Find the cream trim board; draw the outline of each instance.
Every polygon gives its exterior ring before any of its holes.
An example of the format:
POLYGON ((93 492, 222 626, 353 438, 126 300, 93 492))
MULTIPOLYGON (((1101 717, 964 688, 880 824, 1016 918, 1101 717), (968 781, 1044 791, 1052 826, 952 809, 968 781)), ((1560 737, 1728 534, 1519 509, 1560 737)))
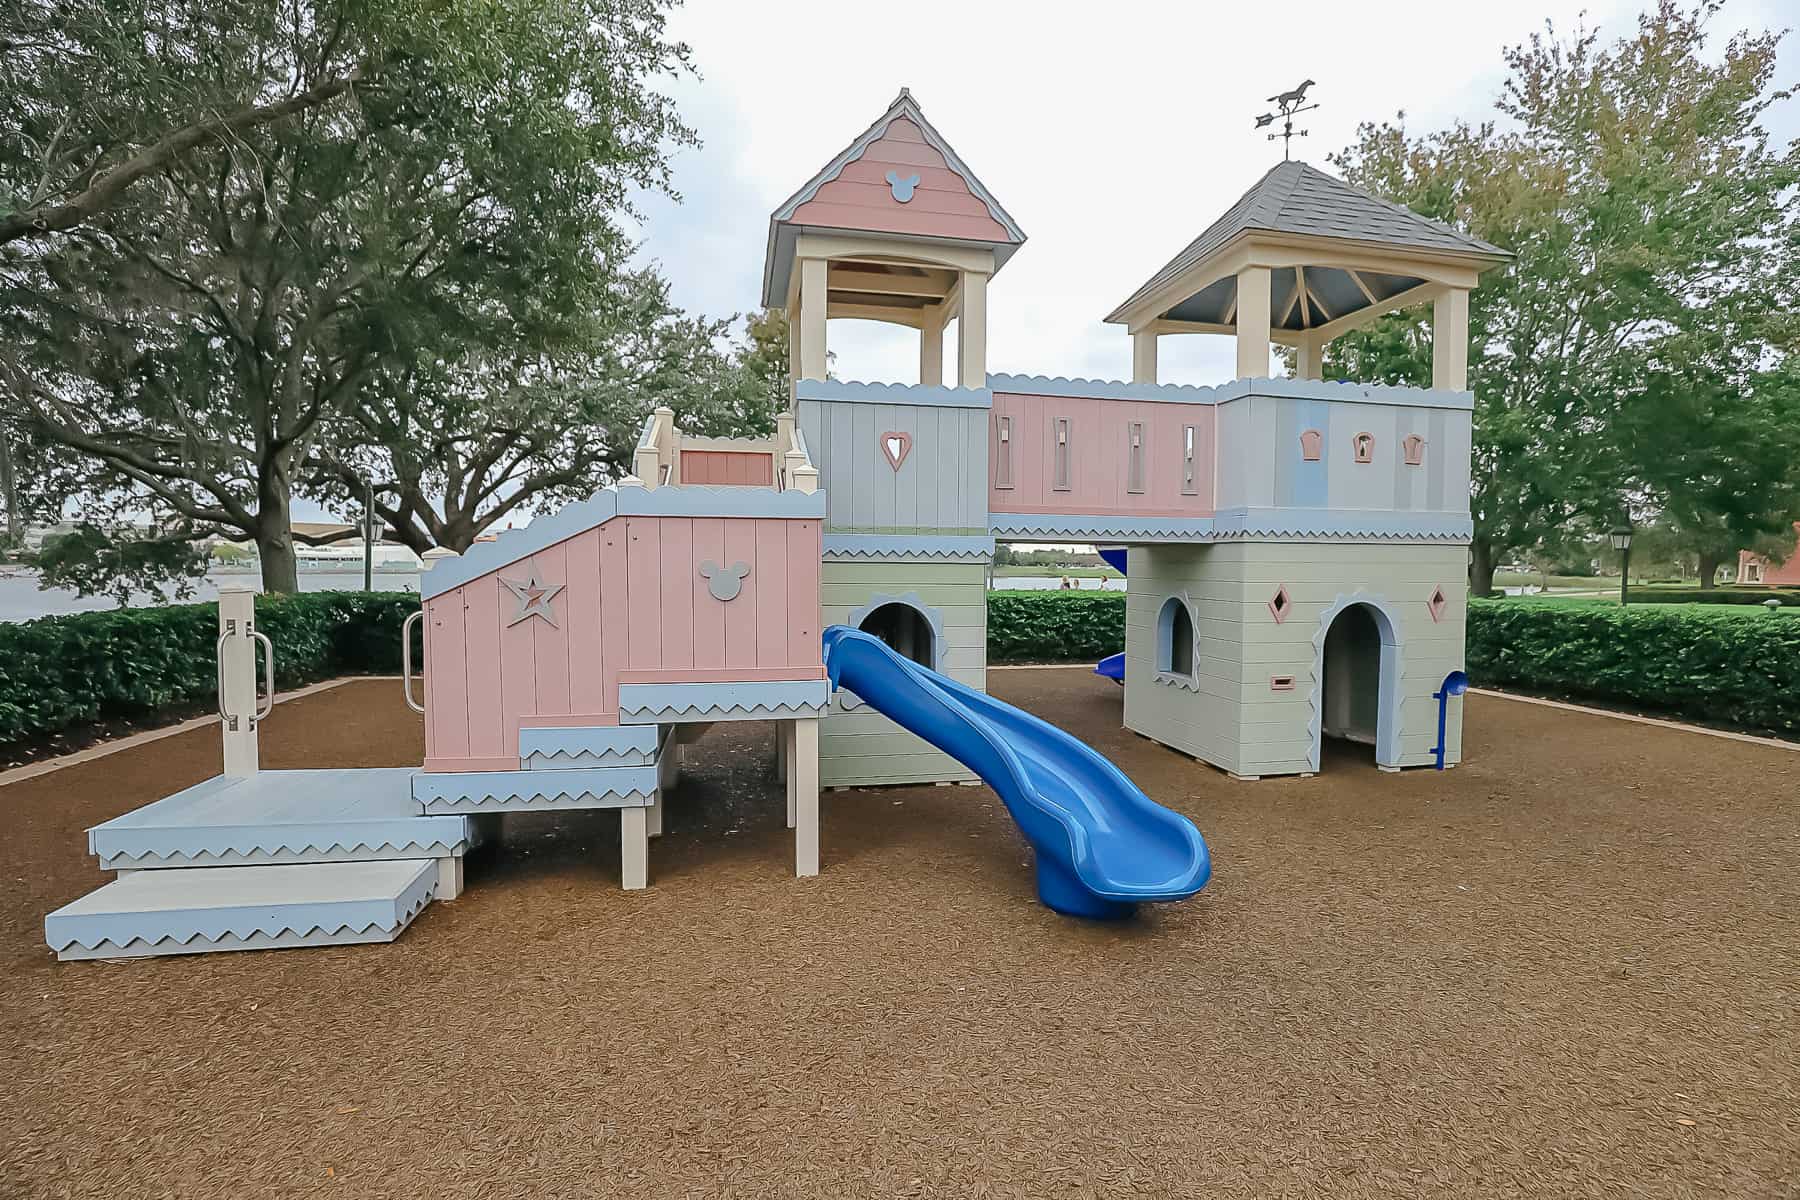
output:
POLYGON ((1403 731, 1400 687, 1403 656, 1403 637, 1401 619, 1382 595, 1359 589, 1352 593, 1339 595, 1321 615, 1312 638, 1313 654, 1309 725, 1309 761, 1312 771, 1318 771, 1321 756, 1325 641, 1331 625, 1346 610, 1357 605, 1367 606, 1372 612, 1381 641, 1375 751, 1377 765, 1400 766, 1403 731))

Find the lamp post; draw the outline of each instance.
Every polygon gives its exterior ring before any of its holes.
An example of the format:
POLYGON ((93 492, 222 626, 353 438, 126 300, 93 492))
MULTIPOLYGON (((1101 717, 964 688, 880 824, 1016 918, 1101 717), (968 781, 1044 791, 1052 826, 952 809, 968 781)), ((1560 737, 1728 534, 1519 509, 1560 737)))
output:
POLYGON ((1629 553, 1634 531, 1628 522, 1611 528, 1608 536, 1612 548, 1621 554, 1621 575, 1620 602, 1622 607, 1628 603, 1628 591, 1629 553))

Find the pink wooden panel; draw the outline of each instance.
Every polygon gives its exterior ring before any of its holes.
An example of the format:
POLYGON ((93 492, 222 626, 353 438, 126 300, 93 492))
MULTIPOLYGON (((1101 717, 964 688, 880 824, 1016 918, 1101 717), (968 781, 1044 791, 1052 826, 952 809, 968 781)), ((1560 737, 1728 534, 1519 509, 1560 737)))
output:
POLYGON ((771 456, 765 453, 729 451, 683 450, 681 462, 681 481, 686 484, 717 486, 724 485, 757 486, 773 486, 773 466, 771 456))
POLYGON ((1054 397, 995 394, 994 414, 1013 417, 1012 488, 993 488, 999 453, 997 438, 990 441, 990 511, 1143 516, 1211 516, 1216 453, 1215 408, 1209 405, 1117 400, 1092 397, 1054 397), (1060 418, 1070 421, 1069 490, 1055 489, 1055 422, 1060 418), (1129 491, 1129 427, 1136 421, 1144 425, 1144 491, 1129 491), (1196 495, 1182 494, 1184 430, 1189 424, 1196 428, 1195 463, 1196 495))
POLYGON ((637 668, 661 665, 661 524, 656 518, 631 518, 627 522, 626 602, 626 619, 630 637, 627 657, 622 667, 637 668))
POLYGON ((883 139, 871 144, 862 157, 863 161, 875 162, 903 168, 948 168, 948 162, 939 152, 925 144, 883 139))
POLYGON ((787 659, 790 664, 811 664, 819 662, 822 652, 821 641, 820 576, 822 552, 820 524, 812 521, 792 521, 786 523, 787 558, 787 577, 791 610, 787 659))
POLYGON ((756 520, 755 525, 756 549, 754 574, 759 580, 754 598, 757 612, 756 666, 780 666, 787 661, 788 643, 787 630, 791 614, 788 605, 788 559, 786 539, 786 522, 778 520, 756 520))
POLYGON ((726 665, 737 669, 758 666, 757 649, 758 636, 757 597, 762 583, 757 552, 756 522, 744 519, 724 520, 724 561, 750 563, 752 570, 738 599, 725 606, 726 665))
POLYGON ((602 655, 600 669, 602 684, 602 701, 598 711, 611 714, 611 723, 617 723, 618 674, 625 666, 629 657, 628 534, 626 521, 615 519, 598 528, 599 573, 602 588, 601 625, 602 655))
POLYGON ((535 701, 530 711, 537 714, 567 713, 571 711, 570 623, 574 615, 568 590, 569 575, 567 541, 547 548, 535 558, 543 583, 563 586, 550 602, 556 616, 556 624, 534 617, 521 624, 530 627, 532 633, 535 686, 535 701))
POLYGON ((815 200, 799 207, 793 222, 824 227, 925 236, 964 238, 977 241, 1004 242, 1011 241, 1005 230, 990 216, 973 217, 917 211, 910 205, 893 204, 888 209, 878 210, 843 204, 829 204, 815 200))
MULTIPOLYGON (((693 664, 696 669, 723 670, 726 665, 726 614, 731 605, 713 599, 706 580, 694 572, 693 664)), ((693 521, 693 559, 701 563, 710 561, 723 567, 731 566, 724 552, 724 520, 716 518, 698 518, 693 521)))
POLYGON ((699 577, 693 550, 692 521, 686 518, 664 518, 660 523, 661 660, 660 667, 677 669, 691 667, 694 661, 694 585, 705 583, 699 577))
POLYGON ((465 607, 465 635, 468 699, 468 753, 476 757, 500 756, 508 752, 503 748, 500 683, 500 585, 495 575, 479 577, 455 591, 462 596, 465 607))
POLYGON ((425 601, 426 680, 425 684, 426 726, 426 757, 467 756, 468 750, 467 660, 465 655, 463 598, 458 590, 425 601))
MULTIPOLYGON (((855 206, 884 211, 898 204, 885 177, 886 172, 895 171, 903 178, 922 172, 923 168, 884 166, 882 175, 870 182, 840 179, 822 186, 811 203, 855 206)), ((970 192, 953 173, 944 172, 959 185, 959 190, 918 188, 904 207, 907 211, 939 213, 991 219, 990 211, 984 202, 970 192)))
MULTIPOLYGON (((543 623, 536 617, 510 624, 517 607, 514 597, 508 592, 499 598, 499 683, 501 726, 499 754, 517 755, 519 721, 522 716, 537 713, 537 673, 535 649, 535 626, 543 623)), ((498 594, 502 586, 498 581, 500 577, 522 580, 535 568, 547 582, 553 578, 545 568, 543 554, 507 567, 487 581, 489 590, 498 594)), ((474 581, 478 591, 483 581, 474 581)))
POLYGON ((923 131, 907 118, 898 118, 889 124, 880 140, 884 142, 913 142, 923 144, 925 141, 923 131))
POLYGON ((562 617, 568 632, 569 712, 590 713, 601 711, 605 704, 602 668, 604 659, 602 625, 602 580, 600 564, 600 530, 588 530, 564 543, 567 565, 566 603, 562 617))
POLYGON ((819 195, 839 182, 874 185, 887 189, 886 173, 891 170, 904 177, 919 175, 919 181, 915 188, 918 193, 930 192, 971 198, 981 203, 973 194, 962 177, 950 169, 917 165, 902 165, 862 159, 845 166, 837 179, 821 188, 819 195))

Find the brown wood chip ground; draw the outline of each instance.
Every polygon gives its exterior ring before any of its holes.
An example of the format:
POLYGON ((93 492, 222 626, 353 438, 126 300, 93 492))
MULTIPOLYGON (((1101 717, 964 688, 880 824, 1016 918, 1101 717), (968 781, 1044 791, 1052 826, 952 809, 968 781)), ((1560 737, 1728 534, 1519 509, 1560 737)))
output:
MULTIPOLYGON (((1196 899, 1118 926, 1077 925, 1036 905, 1024 844, 986 789, 921 788, 826 795, 823 875, 795 881, 767 725, 715 728, 653 849, 650 890, 619 892, 615 812, 509 819, 504 845, 471 861, 464 899, 430 907, 396 945, 58 965, 41 942, 42 915, 103 881, 84 849, 83 828, 215 772, 218 736, 200 730, 0 789, 0 1196, 176 1196, 1657 1196, 1794 1197, 1800 1188, 1800 755, 1482 697, 1468 702, 1469 763, 1449 773, 1378 774, 1355 747, 1332 752, 1317 779, 1239 783, 1121 730, 1118 688, 1077 669, 993 673, 994 691, 1093 741, 1155 797, 1194 816, 1214 850, 1215 881, 1196 899)), ((267 767, 416 763, 421 729, 390 681, 353 684, 281 706, 265 726, 267 767)))

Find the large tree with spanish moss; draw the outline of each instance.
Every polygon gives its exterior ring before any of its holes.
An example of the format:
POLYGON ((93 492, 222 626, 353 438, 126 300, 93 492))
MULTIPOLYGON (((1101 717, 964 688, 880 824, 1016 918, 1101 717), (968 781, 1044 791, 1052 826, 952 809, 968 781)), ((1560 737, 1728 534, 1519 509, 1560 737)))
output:
POLYGON ((591 361, 631 310, 630 245, 617 222, 635 188, 667 188, 667 152, 693 139, 658 86, 657 77, 686 69, 687 49, 666 38, 662 0, 93 0, 80 4, 8 0, 0 8, 0 320, 0 393, 32 434, 85 457, 97 475, 84 517, 147 512, 166 541, 222 532, 255 540, 270 590, 294 590, 298 579, 289 510, 296 486, 321 470, 321 451, 363 404, 411 378, 440 376, 470 362, 555 377, 562 364, 591 361))

